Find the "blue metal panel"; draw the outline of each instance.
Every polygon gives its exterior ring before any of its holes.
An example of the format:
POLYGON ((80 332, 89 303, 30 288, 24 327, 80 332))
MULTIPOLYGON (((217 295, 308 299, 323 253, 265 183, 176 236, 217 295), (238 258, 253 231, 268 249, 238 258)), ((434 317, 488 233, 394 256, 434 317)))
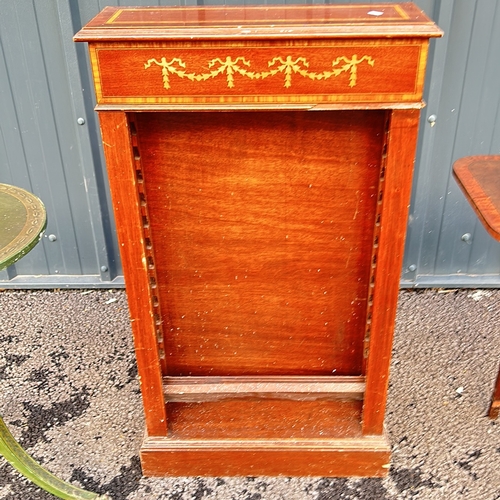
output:
MULTIPOLYGON (((15 272, 24 273, 34 259, 37 267, 41 266, 45 272, 54 273, 68 270, 72 273, 83 273, 79 258, 72 258, 69 252, 79 252, 75 227, 66 180, 61 143, 66 137, 59 137, 55 112, 59 103, 68 103, 68 93, 64 84, 53 87, 48 77, 54 67, 47 59, 42 42, 42 28, 39 24, 37 10, 26 2, 4 2, 2 6, 2 26, 1 35, 5 72, 1 80, 10 82, 10 116, 2 115, 2 125, 3 135, 15 136, 17 148, 13 150, 11 140, 5 141, 6 155, 11 158, 8 179, 15 184, 31 190, 45 202, 49 216, 49 231, 59 236, 57 243, 44 245, 31 256, 29 261, 23 260, 16 265, 15 272), (45 258, 40 254, 45 249, 45 258)), ((52 55, 54 62, 61 57, 60 47, 56 47, 56 52, 52 55)), ((66 80, 65 71, 59 71, 57 77, 66 80)), ((4 166, 2 172, 2 178, 6 174, 4 166)))
MULTIPOLYGON (((64 16, 60 3, 41 4, 23 0, 18 2, 1 2, 1 28, 0 79, 3 88, 1 105, 0 124, 2 140, 0 146, 0 179, 25 188, 37 194, 46 204, 49 223, 44 241, 23 260, 2 273, 2 286, 29 286, 32 281, 44 286, 44 275, 50 282, 78 280, 83 276, 95 276, 97 282, 112 280, 116 275, 114 250, 112 225, 105 223, 110 213, 96 195, 94 186, 98 177, 93 155, 85 155, 86 148, 74 114, 77 101, 83 101, 79 74, 71 64, 67 46, 73 50, 71 16, 64 16), (78 79, 77 89, 71 82, 78 79)), ((102 199, 106 200, 106 187, 102 187, 102 199)), ((95 119, 92 128, 96 130, 95 119)))
MULTIPOLYGON (((33 288, 115 286, 123 285, 97 119, 93 110, 94 100, 86 46, 72 43, 72 35, 107 5, 164 5, 322 3, 327 0, 123 0, 56 0, 45 2, 0 0, 0 181, 13 183, 32 191, 44 200, 49 214, 48 234, 57 236, 54 242, 46 240, 14 267, 0 273, 0 286, 33 288)), ((484 230, 450 176, 452 163, 462 155, 500 154, 500 66, 497 61, 500 50, 500 9, 497 0, 418 0, 417 4, 445 30, 445 39, 431 41, 425 96, 428 106, 422 113, 420 136, 402 281, 404 286, 498 286, 500 282, 500 247, 484 230), (434 128, 427 121, 431 114, 437 117, 434 128), (472 238, 465 242, 461 237, 469 233, 472 238)), ((374 0, 332 0, 327 3, 378 3, 374 0)))
POLYGON ((429 105, 424 115, 420 135, 421 141, 403 273, 404 284, 408 286, 468 286, 500 286, 500 245, 487 234, 451 176, 452 163, 462 156, 500 153, 498 137, 500 96, 500 66, 497 61, 500 50, 500 10, 497 1, 445 1, 439 2, 436 20, 446 32, 445 38, 437 43, 431 66, 432 77, 429 92, 429 105), (424 121, 432 114, 437 116, 434 128, 424 121))

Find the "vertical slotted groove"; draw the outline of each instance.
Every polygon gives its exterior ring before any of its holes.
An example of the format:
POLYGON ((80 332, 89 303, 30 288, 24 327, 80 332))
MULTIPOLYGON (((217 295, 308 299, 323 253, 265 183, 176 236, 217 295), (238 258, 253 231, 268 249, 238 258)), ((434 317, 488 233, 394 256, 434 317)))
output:
POLYGON ((142 228, 144 247, 144 252, 146 256, 146 264, 147 268, 149 285, 151 292, 151 307, 155 324, 156 337, 162 373, 167 374, 164 340, 160 302, 158 298, 157 285, 157 279, 150 225, 150 220, 148 210, 147 199, 145 191, 140 149, 137 138, 137 126, 135 122, 135 114, 129 113, 129 125, 130 135, 135 165, 137 183, 136 183, 140 205, 140 211, 142 219, 142 228))
POLYGON ((366 373, 366 364, 369 353, 374 294, 379 244, 382 208, 384 195, 384 185, 386 165, 387 149, 390 120, 390 114, 387 113, 384 129, 384 143, 382 149, 382 162, 381 160, 376 209, 374 219, 374 228, 371 259, 370 264, 370 271, 369 284, 367 298, 367 303, 366 322, 363 351, 363 373, 366 373))

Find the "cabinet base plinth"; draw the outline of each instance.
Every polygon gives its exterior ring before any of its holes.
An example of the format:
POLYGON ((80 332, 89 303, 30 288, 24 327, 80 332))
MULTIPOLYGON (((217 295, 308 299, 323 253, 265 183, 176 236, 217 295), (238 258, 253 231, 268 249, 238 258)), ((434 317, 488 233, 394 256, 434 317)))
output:
POLYGON ((214 477, 229 476, 305 476, 338 477, 356 476, 363 477, 383 477, 389 472, 390 448, 384 436, 369 436, 371 437, 337 439, 265 440, 181 440, 164 437, 146 437, 140 451, 143 474, 147 476, 210 476, 214 477))

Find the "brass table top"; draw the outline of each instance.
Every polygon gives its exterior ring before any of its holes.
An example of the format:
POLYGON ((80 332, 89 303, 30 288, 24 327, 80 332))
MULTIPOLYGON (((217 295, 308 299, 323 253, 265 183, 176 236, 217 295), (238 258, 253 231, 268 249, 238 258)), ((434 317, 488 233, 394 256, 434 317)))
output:
POLYGON ((31 250, 40 240, 46 225, 46 211, 42 202, 34 195, 20 188, 0 183, 0 270, 13 264, 31 250))

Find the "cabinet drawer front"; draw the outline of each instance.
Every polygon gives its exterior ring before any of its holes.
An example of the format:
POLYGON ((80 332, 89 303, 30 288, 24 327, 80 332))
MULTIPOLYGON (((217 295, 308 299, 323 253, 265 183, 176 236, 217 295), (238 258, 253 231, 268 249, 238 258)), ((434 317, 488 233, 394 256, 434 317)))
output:
POLYGON ((417 103, 421 100, 428 41, 420 39, 381 40, 273 42, 184 42, 125 44, 121 43, 91 44, 91 57, 96 83, 97 104, 101 108, 119 106, 122 110, 139 106, 155 108, 197 105, 298 105, 311 106, 318 105, 386 103, 417 103))

